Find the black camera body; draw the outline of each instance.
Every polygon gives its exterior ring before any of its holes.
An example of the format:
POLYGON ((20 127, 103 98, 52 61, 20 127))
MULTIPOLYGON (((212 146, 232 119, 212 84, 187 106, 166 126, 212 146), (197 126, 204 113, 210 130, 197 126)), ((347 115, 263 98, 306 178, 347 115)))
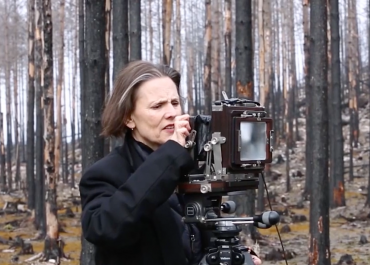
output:
POLYGON ((245 99, 227 99, 214 102, 211 115, 198 115, 191 118, 190 122, 192 130, 185 147, 188 149, 194 159, 195 165, 199 170, 182 178, 179 188, 179 192, 187 194, 191 193, 230 192, 248 189, 257 189, 259 182, 258 174, 264 170, 266 163, 271 163, 273 150, 272 143, 273 138, 272 119, 268 117, 265 109, 256 102, 245 99))

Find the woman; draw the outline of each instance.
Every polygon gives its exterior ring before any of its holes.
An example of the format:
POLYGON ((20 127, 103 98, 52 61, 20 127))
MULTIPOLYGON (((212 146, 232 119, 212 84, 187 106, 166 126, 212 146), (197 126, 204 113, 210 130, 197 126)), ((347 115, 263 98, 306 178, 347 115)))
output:
POLYGON ((182 222, 182 207, 178 196, 174 191, 180 177, 193 169, 193 162, 188 152, 184 147, 186 137, 190 132, 189 116, 182 114, 179 92, 180 74, 171 68, 142 61, 136 61, 128 64, 118 75, 113 92, 106 105, 102 117, 102 135, 106 137, 124 138, 123 146, 115 148, 111 153, 91 166, 83 175, 80 184, 80 190, 82 206, 82 226, 84 238, 95 245, 96 250, 95 265, 131 264, 140 265, 179 265, 198 264, 204 253, 205 242, 201 232, 195 225, 187 225, 182 222))

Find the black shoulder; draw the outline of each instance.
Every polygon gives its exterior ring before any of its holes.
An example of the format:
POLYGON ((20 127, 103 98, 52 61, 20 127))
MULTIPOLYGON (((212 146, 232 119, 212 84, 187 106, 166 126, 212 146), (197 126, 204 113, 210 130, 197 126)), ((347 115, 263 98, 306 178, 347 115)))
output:
POLYGON ((104 177, 105 181, 114 183, 110 183, 117 187, 121 185, 126 179, 124 178, 131 170, 130 164, 127 159, 120 150, 123 147, 117 147, 112 150, 109 154, 95 162, 86 169, 83 174, 80 181, 80 186, 86 181, 92 180, 96 177, 100 178, 104 177))

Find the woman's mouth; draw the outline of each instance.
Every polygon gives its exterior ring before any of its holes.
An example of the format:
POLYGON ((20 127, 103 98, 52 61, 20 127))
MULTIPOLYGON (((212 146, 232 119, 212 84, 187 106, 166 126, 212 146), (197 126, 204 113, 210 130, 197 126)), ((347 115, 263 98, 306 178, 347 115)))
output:
POLYGON ((174 126, 172 123, 171 125, 167 125, 166 128, 165 126, 163 130, 167 131, 165 132, 173 133, 174 131, 174 126))

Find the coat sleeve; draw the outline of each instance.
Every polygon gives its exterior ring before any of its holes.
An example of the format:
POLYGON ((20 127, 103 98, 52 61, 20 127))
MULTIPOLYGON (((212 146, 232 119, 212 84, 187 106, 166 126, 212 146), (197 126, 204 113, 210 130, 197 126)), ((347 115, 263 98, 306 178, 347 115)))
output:
POLYGON ((82 206, 82 228, 84 237, 90 242, 96 245, 102 245, 115 248, 119 248, 132 245, 136 243, 140 236, 140 223, 146 219, 149 219, 157 208, 168 199, 175 189, 181 176, 188 173, 193 166, 193 162, 187 150, 176 142, 169 140, 149 156, 141 165, 128 179, 124 184, 117 189, 109 180, 107 176, 109 169, 92 166, 83 176, 80 182, 80 190, 82 206))

